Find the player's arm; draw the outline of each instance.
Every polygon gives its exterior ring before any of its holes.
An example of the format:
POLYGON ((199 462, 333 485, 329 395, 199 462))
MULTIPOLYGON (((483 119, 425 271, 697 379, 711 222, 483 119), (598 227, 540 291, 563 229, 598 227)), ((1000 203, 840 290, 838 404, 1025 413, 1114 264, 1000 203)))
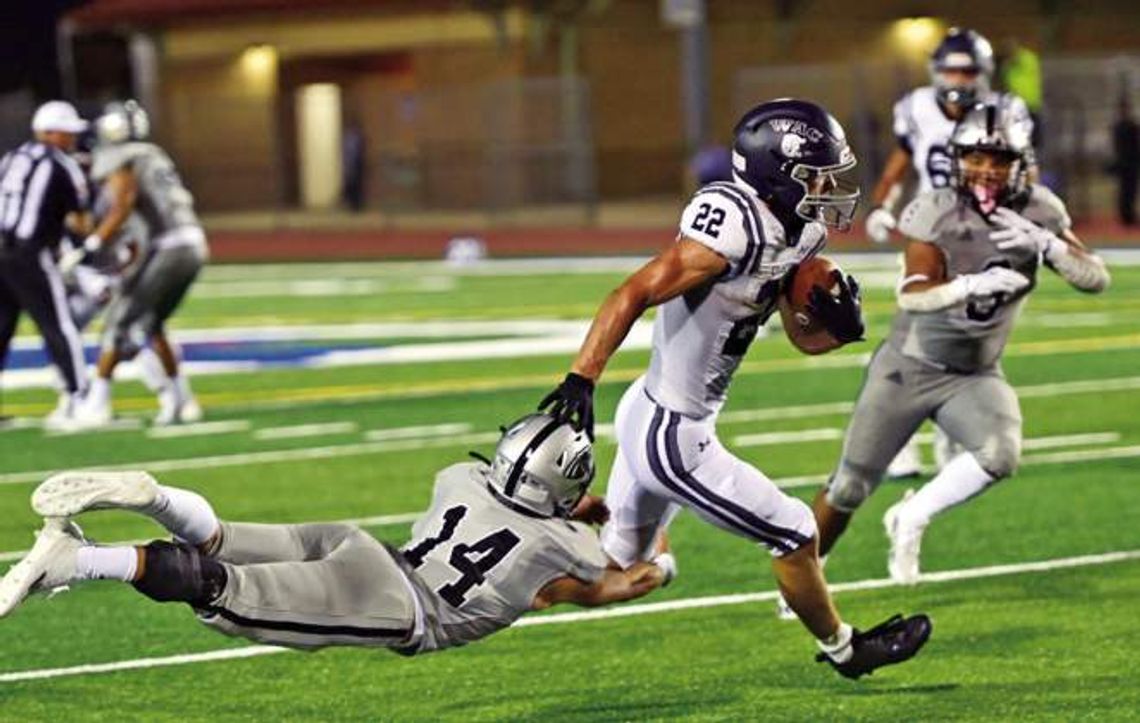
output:
POLYGON ((639 562, 624 570, 607 568, 596 582, 589 583, 570 576, 560 577, 550 582, 537 594, 531 609, 541 610, 564 602, 586 607, 595 607, 639 598, 660 587, 667 580, 664 571, 657 565, 651 562, 639 562))
POLYGON ((569 373, 563 382, 540 403, 540 408, 550 407, 551 414, 567 420, 577 417, 579 427, 593 436, 592 394, 594 386, 609 359, 624 340, 635 321, 648 309, 719 277, 728 269, 729 263, 725 257, 702 243, 683 237, 629 277, 605 299, 598 311, 569 373))
POLYGON ((571 368, 573 372, 593 381, 599 379, 607 362, 627 335, 633 324, 647 309, 665 302, 721 275, 727 268, 728 262, 724 257, 699 242, 682 238, 629 277, 616 289, 610 293, 597 312, 586 338, 571 368))
POLYGON ((903 180, 912 162, 912 154, 906 149, 897 145, 892 151, 887 160, 882 173, 871 194, 871 201, 876 207, 885 206, 897 187, 903 180))
POLYGON ((129 166, 125 166, 110 174, 104 183, 109 197, 109 208, 92 233, 90 239, 92 248, 87 249, 93 251, 113 237, 119 231, 134 209, 138 192, 137 178, 129 166), (97 237, 98 241, 93 240, 97 237))
POLYGON ((906 246, 904 274, 897 288, 897 301, 900 308, 911 312, 922 313, 939 311, 974 299, 991 297, 997 294, 1014 294, 1029 285, 1029 278, 1007 267, 992 267, 980 273, 959 275, 952 279, 948 278, 944 255, 937 245, 929 242, 913 240, 906 246))
POLYGON ((1090 251, 1066 224, 1057 234, 1008 209, 1003 208, 995 212, 994 217, 1000 228, 991 234, 998 248, 1003 250, 1022 249, 1040 253, 1047 265, 1076 289, 1090 293, 1100 293, 1110 286, 1111 277, 1102 259, 1090 251))

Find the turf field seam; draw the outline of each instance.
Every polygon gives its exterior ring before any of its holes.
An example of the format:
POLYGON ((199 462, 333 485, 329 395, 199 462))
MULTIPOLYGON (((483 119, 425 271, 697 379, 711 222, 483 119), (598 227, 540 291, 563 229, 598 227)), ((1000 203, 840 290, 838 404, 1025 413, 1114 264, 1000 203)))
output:
MULTIPOLYGON (((0 674, 0 683, 10 683, 240 659, 289 652, 288 648, 263 645, 250 645, 205 652, 133 659, 54 668, 32 669, 0 674)), ((513 623, 515 628, 587 622, 651 614, 772 601, 779 595, 777 589, 757 592, 694 597, 650 603, 635 603, 598 609, 525 617, 513 623)), ((1096 554, 923 573, 919 582, 928 584, 977 579, 1109 564, 1140 559, 1140 548, 1096 554)), ((888 578, 875 578, 829 585, 833 594, 895 587, 899 585, 888 578)))

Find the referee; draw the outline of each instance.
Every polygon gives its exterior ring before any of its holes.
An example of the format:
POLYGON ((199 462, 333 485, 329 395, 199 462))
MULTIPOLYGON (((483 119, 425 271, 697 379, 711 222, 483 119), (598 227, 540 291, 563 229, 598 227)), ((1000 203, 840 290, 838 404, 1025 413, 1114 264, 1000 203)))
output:
POLYGON ((64 391, 59 404, 46 421, 47 428, 69 428, 74 409, 86 387, 86 371, 81 339, 70 315, 62 279, 54 257, 69 214, 85 214, 90 196, 84 174, 68 153, 75 148, 77 136, 89 126, 69 103, 53 100, 39 107, 31 120, 34 139, 5 154, 0 162, 0 369, 3 369, 21 310, 26 311, 37 324, 50 355, 61 376, 64 391))

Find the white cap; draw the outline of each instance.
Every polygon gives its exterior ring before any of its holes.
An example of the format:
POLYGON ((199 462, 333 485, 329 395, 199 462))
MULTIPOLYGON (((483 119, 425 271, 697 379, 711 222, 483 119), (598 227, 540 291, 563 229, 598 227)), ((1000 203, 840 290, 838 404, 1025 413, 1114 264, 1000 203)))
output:
POLYGON ((53 131, 77 134, 87 130, 89 123, 81 118, 73 105, 65 101, 50 101, 43 104, 38 108, 33 116, 31 127, 33 132, 49 132, 53 131))

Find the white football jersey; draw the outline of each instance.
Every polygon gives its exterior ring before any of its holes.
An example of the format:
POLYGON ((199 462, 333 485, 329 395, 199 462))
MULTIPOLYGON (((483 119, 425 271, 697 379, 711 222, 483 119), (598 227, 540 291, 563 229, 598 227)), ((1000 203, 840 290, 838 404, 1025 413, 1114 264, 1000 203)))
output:
POLYGON ((646 379, 646 391, 658 404, 687 416, 700 419, 721 409, 732 377, 757 332, 776 309, 782 281, 794 267, 819 253, 826 241, 826 226, 816 222, 807 223, 797 239, 787 239, 783 226, 760 199, 748 189, 734 183, 720 182, 704 186, 695 194, 682 213, 678 238, 689 238, 719 253, 730 263, 722 277, 660 305, 654 325, 652 357, 646 379))
MULTIPOLYGON (((933 189, 949 186, 951 179, 951 157, 949 149, 949 141, 957 122, 945 114, 938 103, 934 86, 923 86, 915 89, 896 102, 893 111, 893 131, 900 145, 911 154, 913 166, 919 178, 918 193, 924 193, 933 189)), ((1007 107, 1013 122, 1025 124, 1027 137, 1032 133, 1032 121, 1024 101, 1015 95, 991 91, 986 100, 1007 107)))

